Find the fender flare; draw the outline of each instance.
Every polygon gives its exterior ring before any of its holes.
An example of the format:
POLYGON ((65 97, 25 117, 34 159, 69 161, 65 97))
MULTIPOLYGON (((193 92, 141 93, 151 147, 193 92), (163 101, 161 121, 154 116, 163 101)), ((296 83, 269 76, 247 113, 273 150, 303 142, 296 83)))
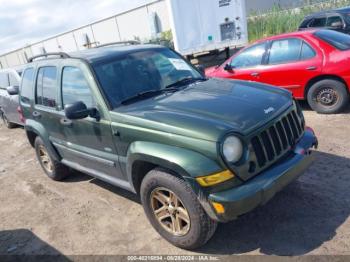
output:
POLYGON ((181 176, 188 181, 193 181, 196 177, 209 175, 223 170, 223 168, 213 160, 197 152, 182 148, 173 146, 150 142, 137 141, 132 143, 129 147, 126 159, 126 170, 127 176, 133 187, 133 174, 132 169, 135 162, 139 160, 159 166, 170 170, 181 176))
POLYGON ((46 147, 50 154, 54 159, 54 160, 59 161, 61 160, 61 158, 52 144, 49 138, 49 134, 48 133, 42 124, 32 120, 28 119, 27 118, 24 129, 25 127, 26 132, 32 132, 34 133, 42 139, 46 147))

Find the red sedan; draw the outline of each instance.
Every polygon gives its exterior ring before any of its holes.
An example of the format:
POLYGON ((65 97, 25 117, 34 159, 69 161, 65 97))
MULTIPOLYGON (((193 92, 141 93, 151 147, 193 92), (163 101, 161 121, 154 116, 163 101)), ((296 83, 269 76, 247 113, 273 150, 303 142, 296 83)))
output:
POLYGON ((211 77, 228 78, 262 82, 288 89, 292 92, 295 98, 307 100, 312 109, 320 113, 337 113, 343 110, 349 100, 348 96, 350 85, 350 36, 335 31, 320 29, 322 30, 311 30, 280 35, 261 40, 243 49, 225 62, 225 63, 219 66, 206 69, 206 76, 211 77))

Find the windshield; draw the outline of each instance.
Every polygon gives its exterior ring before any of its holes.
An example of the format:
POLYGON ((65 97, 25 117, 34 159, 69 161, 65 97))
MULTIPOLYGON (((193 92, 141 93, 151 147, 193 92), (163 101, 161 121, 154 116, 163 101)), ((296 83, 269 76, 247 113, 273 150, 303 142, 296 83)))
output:
POLYGON ((110 61, 101 62, 92 66, 95 71, 99 82, 110 103, 113 108, 119 106, 122 102, 145 92, 165 89, 177 82, 185 84, 190 82, 180 80, 187 79, 197 79, 203 76, 181 57, 169 49, 164 49, 158 48, 144 51, 134 52, 110 61))
POLYGON ((345 51, 346 50, 350 50, 350 36, 346 34, 338 32, 331 30, 320 30, 316 32, 315 31, 314 35, 324 41, 338 49, 341 50, 345 51))

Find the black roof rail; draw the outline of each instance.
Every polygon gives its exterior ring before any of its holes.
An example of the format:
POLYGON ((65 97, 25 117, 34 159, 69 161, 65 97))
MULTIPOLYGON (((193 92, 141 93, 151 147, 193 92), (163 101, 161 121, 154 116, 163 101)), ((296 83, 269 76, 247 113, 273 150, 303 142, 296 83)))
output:
POLYGON ((113 42, 100 45, 99 45, 95 48, 106 47, 104 46, 120 45, 136 45, 140 44, 140 42, 135 40, 127 40, 129 41, 125 41, 113 42))
POLYGON ((70 57, 67 53, 61 52, 54 52, 50 53, 47 53, 34 56, 28 59, 29 64, 30 63, 34 61, 35 59, 43 57, 54 56, 58 56, 62 58, 70 58, 70 57))

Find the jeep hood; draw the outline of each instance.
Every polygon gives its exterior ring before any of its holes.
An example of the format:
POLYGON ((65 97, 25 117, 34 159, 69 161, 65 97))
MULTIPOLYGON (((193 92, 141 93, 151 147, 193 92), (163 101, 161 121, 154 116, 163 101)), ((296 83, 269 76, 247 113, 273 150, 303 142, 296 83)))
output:
POLYGON ((293 102, 291 94, 287 91, 282 89, 254 82, 250 82, 231 80, 210 79, 204 82, 197 82, 180 91, 173 93, 166 93, 159 96, 139 101, 129 105, 121 106, 113 111, 123 114, 121 121, 128 124, 139 125, 156 130, 213 141, 217 141, 226 132, 231 131, 240 133, 246 135, 282 113, 286 109, 291 106, 293 102))

